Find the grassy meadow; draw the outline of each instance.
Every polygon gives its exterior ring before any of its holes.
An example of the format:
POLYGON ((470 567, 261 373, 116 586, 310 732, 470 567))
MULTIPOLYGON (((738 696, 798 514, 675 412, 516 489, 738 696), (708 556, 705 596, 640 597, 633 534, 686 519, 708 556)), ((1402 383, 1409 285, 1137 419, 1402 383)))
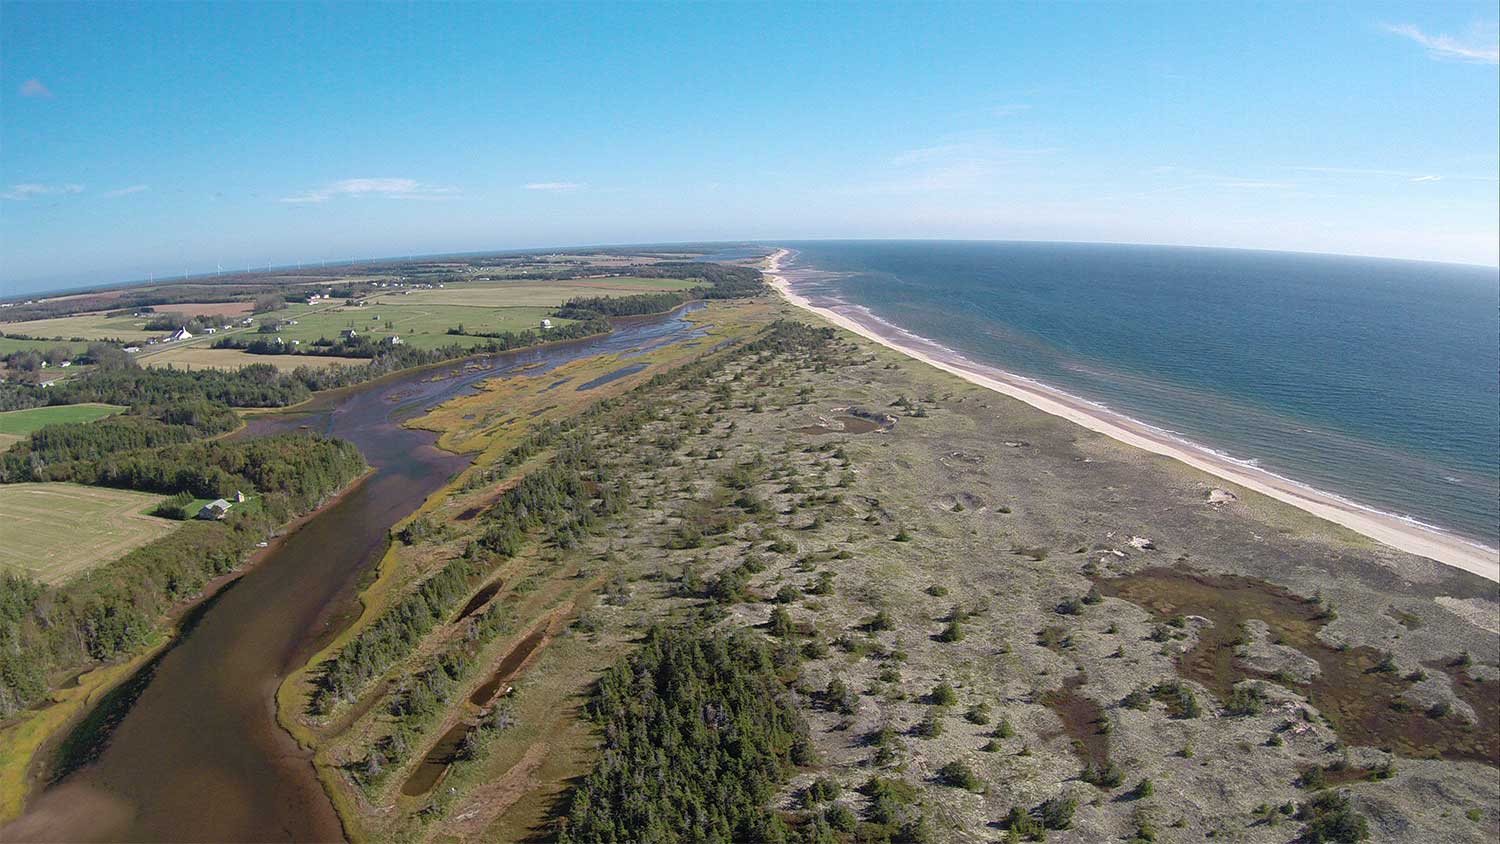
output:
POLYGON ((4 323, 6 333, 21 334, 35 338, 82 338, 86 340, 119 340, 127 342, 136 342, 162 335, 167 332, 146 330, 145 325, 151 317, 109 316, 103 313, 93 313, 46 319, 4 323))
MULTIPOLYGON (((67 348, 70 354, 76 355, 86 349, 88 343, 72 341, 40 340, 5 337, 0 337, 0 356, 23 351, 35 351, 44 353, 60 346, 67 348)), ((6 324, 0 323, 0 330, 13 331, 16 323, 6 324)))
POLYGON ((117 405, 87 403, 83 404, 43 407, 14 411, 0 412, 0 448, 4 448, 12 442, 25 437, 34 431, 51 424, 92 422, 124 411, 125 407, 117 405))
POLYGON ((357 365, 368 363, 365 359, 327 356, 299 355, 259 355, 236 349, 214 349, 205 344, 189 345, 184 344, 142 357, 140 362, 143 366, 161 368, 170 367, 190 370, 210 368, 232 370, 255 364, 269 364, 283 371, 289 371, 302 366, 323 367, 338 365, 357 365))
POLYGON ((45 583, 57 584, 124 555, 131 550, 174 530, 178 523, 145 514, 164 498, 159 495, 62 483, 23 483, 0 486, 0 568, 25 573, 45 583))
POLYGON ((415 290, 405 295, 401 293, 385 293, 381 299, 411 304, 460 305, 487 307, 554 307, 574 297, 623 296, 655 292, 683 290, 698 286, 701 282, 689 279, 619 277, 609 278, 545 281, 469 282, 450 285, 442 289, 415 290))

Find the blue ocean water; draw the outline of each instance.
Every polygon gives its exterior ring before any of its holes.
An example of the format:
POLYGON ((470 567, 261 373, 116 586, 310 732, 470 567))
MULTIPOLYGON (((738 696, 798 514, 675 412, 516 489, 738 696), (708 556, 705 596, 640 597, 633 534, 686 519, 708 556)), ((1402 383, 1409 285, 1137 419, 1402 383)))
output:
POLYGON ((1383 511, 1412 518, 1494 546, 1500 543, 1500 272, 1492 268, 1335 256, 1197 248, 1015 242, 823 241, 782 244, 797 251, 786 268, 798 271, 800 292, 864 307, 882 319, 981 362, 1027 376, 1270 471, 1383 511))

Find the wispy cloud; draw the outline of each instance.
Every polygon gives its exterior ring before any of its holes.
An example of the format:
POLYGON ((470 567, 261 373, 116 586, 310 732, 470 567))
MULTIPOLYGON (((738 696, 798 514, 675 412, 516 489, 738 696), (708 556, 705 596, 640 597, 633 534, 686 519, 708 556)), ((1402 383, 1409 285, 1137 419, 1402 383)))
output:
POLYGON ((36 78, 32 78, 23 82, 19 87, 19 94, 24 97, 37 98, 52 98, 53 94, 49 88, 36 78))
POLYGON ((38 197, 50 195, 65 195, 78 194, 84 192, 84 186, 77 184, 59 184, 23 183, 13 185, 10 190, 0 194, 0 199, 23 201, 38 197))
POLYGON ((358 178, 338 181, 304 193, 282 198, 280 202, 298 204, 320 204, 336 197, 366 197, 371 196, 389 199, 438 199, 453 195, 453 189, 426 184, 413 179, 397 178, 358 178))
POLYGON ((103 196, 109 198, 119 197, 144 192, 149 190, 149 185, 139 184, 125 187, 105 192, 103 196))
POLYGON ((976 140, 962 140, 902 151, 890 156, 884 163, 883 169, 852 189, 855 193, 914 193, 947 192, 991 188, 1002 177, 1033 164, 1037 160, 1054 152, 1050 149, 1009 147, 991 138, 983 137, 976 140))
POLYGON ((579 190, 584 186, 582 184, 573 182, 535 182, 525 184, 521 187, 526 190, 537 191, 551 191, 555 192, 579 190))
POLYGON ((1294 191, 1300 188, 1297 184, 1281 180, 1239 176, 1172 165, 1160 165, 1148 169, 1146 173, 1151 176, 1169 179, 1169 183, 1150 189, 1139 195, 1152 195, 1202 189, 1225 189, 1237 191, 1294 191))
POLYGON ((1412 182, 1458 181, 1463 182, 1496 182, 1498 177, 1461 174, 1440 174, 1427 171, 1416 171, 1370 168, 1358 168, 1319 166, 1296 166, 1288 169, 1296 171, 1339 176, 1347 176, 1401 179, 1412 182))
POLYGON ((1445 34, 1429 34, 1412 24, 1384 24, 1383 28, 1389 32, 1409 39, 1424 47, 1433 58, 1491 65, 1500 64, 1500 48, 1492 36, 1472 36, 1467 42, 1445 34))

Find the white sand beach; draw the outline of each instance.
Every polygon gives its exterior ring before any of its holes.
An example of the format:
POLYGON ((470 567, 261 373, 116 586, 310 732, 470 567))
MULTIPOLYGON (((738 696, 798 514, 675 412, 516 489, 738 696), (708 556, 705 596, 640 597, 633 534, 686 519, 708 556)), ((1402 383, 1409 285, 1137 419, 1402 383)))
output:
POLYGON ((781 271, 781 263, 791 252, 780 248, 762 265, 772 285, 787 301, 837 326, 978 385, 1019 400, 1038 409, 1140 449, 1167 456, 1225 480, 1299 508, 1399 550, 1427 558, 1480 575, 1492 581, 1500 581, 1500 550, 1484 547, 1452 535, 1373 510, 1189 444, 1129 418, 1040 383, 964 359, 923 338, 873 320, 861 320, 853 308, 847 312, 817 305, 797 293, 781 271))

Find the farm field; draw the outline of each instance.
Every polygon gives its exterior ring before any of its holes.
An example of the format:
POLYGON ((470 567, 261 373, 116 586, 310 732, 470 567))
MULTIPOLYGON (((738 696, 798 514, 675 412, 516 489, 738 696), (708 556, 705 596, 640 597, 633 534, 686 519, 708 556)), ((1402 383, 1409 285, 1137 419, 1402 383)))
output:
MULTIPOLYGON (((248 313, 249 303, 239 302, 220 303, 186 303, 179 305, 163 305, 158 308, 159 314, 140 316, 109 316, 102 312, 89 313, 63 317, 0 324, 0 329, 8 333, 40 338, 60 337, 67 338, 79 337, 88 340, 117 339, 129 342, 138 342, 169 334, 164 330, 146 330, 145 325, 156 316, 175 313, 186 316, 212 314, 222 314, 227 317, 242 317, 248 313)), ((303 304, 294 304, 274 313, 278 318, 289 319, 325 306, 311 306, 303 304)))
POLYGON ((120 556, 175 529, 177 522, 146 515, 164 496, 62 483, 25 483, 0 486, 0 569, 24 573, 50 584, 60 583, 120 556))
POLYGON ((187 316, 211 315, 242 316, 250 314, 254 306, 253 301, 173 303, 155 306, 155 312, 160 313, 180 314, 187 316))
POLYGON ((158 331, 148 331, 144 327, 149 318, 124 316, 110 317, 101 312, 56 318, 7 323, 2 326, 7 333, 21 334, 37 338, 61 337, 67 339, 76 337, 88 340, 108 340, 139 341, 166 333, 158 331))
MULTIPOLYGON (((484 338, 447 335, 448 328, 463 325, 467 330, 488 332, 517 331, 538 327, 541 319, 549 317, 550 307, 509 307, 503 308, 411 303, 405 300, 413 297, 398 296, 400 303, 388 298, 377 299, 362 307, 341 307, 297 317, 298 325, 284 327, 277 335, 287 341, 300 340, 305 347, 318 338, 338 339, 343 330, 353 329, 378 341, 398 334, 406 344, 419 348, 431 348, 458 343, 471 346, 486 343, 484 338)), ((553 319, 554 324, 562 325, 569 321, 553 319)))
POLYGON ((7 447, 11 443, 47 425, 53 424, 91 422, 125 411, 125 407, 117 405, 88 403, 82 404, 41 407, 0 413, 0 448, 7 447))
POLYGON ((701 282, 689 279, 621 277, 554 281, 465 282, 450 285, 442 289, 412 291, 408 294, 385 293, 376 301, 389 301, 407 304, 459 305, 488 307, 557 306, 571 298, 585 296, 622 296, 653 292, 683 290, 698 286, 701 282))
POLYGON ((361 358, 331 357, 308 355, 258 355, 235 349, 212 349, 205 344, 195 345, 185 345, 140 357, 141 365, 154 368, 172 367, 182 369, 237 369, 254 364, 269 364, 283 371, 289 371, 301 366, 324 367, 342 364, 347 365, 358 365, 368 362, 361 358))
MULTIPOLYGON (((6 337, 0 337, 0 356, 6 355, 16 352, 32 350, 40 352, 45 352, 59 346, 67 347, 69 353, 75 355, 84 351, 88 343, 67 341, 25 339, 6 337)), ((8 326, 0 323, 0 329, 8 330, 8 326)))

